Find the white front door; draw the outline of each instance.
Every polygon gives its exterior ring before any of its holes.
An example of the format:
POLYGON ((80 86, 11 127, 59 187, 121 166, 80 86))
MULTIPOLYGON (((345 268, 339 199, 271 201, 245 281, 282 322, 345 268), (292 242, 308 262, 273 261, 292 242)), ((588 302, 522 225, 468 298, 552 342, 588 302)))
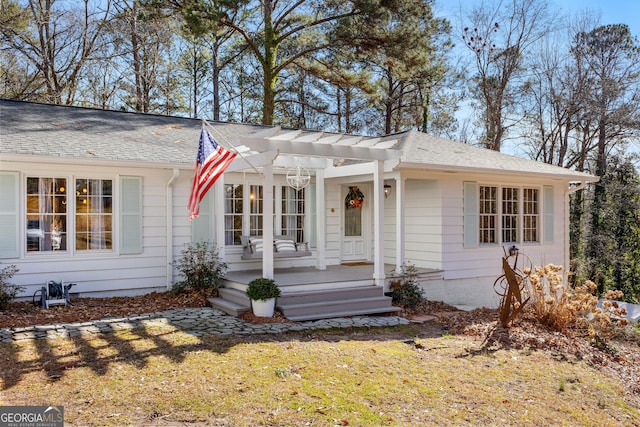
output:
POLYGON ((368 186, 359 186, 351 185, 342 187, 343 212, 342 219, 342 244, 341 257, 342 261, 369 260, 370 232, 370 218, 371 192, 368 186))

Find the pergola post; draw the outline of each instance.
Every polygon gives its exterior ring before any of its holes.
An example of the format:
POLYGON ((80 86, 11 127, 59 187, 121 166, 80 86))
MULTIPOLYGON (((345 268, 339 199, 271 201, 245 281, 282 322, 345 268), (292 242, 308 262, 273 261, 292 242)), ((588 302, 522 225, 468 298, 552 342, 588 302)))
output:
POLYGON ((373 180, 374 188, 374 269, 373 278, 377 286, 384 286, 385 279, 384 266, 384 160, 374 160, 373 180))
POLYGON ((326 239, 325 216, 326 215, 325 208, 325 192, 324 169, 317 169, 316 172, 316 233, 317 255, 317 259, 316 266, 318 270, 326 270, 325 247, 326 239))
POLYGON ((405 217, 404 213, 405 189, 405 184, 406 180, 398 176, 395 181, 396 185, 396 253, 396 269, 400 271, 405 261, 405 217))
POLYGON ((274 205, 273 202, 274 193, 273 188, 274 181, 273 176, 273 164, 263 166, 264 181, 263 194, 263 210, 262 214, 263 218, 263 255, 262 259, 263 267, 263 277, 270 279, 274 279, 274 252, 273 241, 274 237, 273 218, 274 205))

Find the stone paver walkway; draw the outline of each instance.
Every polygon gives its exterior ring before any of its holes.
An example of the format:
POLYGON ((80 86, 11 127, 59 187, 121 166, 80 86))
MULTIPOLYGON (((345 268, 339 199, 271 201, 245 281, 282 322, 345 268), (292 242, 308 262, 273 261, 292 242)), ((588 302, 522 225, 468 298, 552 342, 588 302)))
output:
POLYGON ((281 333, 289 331, 297 331, 332 328, 369 327, 393 326, 411 323, 404 318, 395 316, 360 316, 345 318, 337 318, 291 323, 277 323, 251 324, 213 308, 204 307, 171 310, 160 312, 116 318, 105 318, 94 321, 9 328, 0 329, 0 342, 9 343, 16 341, 32 339, 52 339, 91 334, 107 333, 119 330, 159 326, 171 326, 195 336, 201 336, 211 334, 229 335, 238 334, 244 335, 248 334, 281 333))

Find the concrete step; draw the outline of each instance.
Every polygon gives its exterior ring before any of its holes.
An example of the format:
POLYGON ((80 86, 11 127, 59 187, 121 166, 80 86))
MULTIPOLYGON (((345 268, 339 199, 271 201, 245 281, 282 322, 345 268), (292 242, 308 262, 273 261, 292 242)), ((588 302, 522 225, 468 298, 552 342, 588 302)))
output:
POLYGON ((278 299, 277 306, 286 318, 293 320, 302 317, 309 319, 312 318, 318 319, 322 318, 335 317, 338 313, 341 316, 347 315, 385 313, 399 311, 399 308, 392 306, 390 297, 378 296, 380 297, 357 298, 353 298, 341 300, 331 300, 308 303, 294 304, 290 304, 284 303, 278 299))
POLYGON ((235 316, 240 316, 244 313, 251 310, 250 305, 245 305, 241 304, 218 297, 216 298, 209 298, 208 301, 211 307, 219 309, 230 315, 235 316))

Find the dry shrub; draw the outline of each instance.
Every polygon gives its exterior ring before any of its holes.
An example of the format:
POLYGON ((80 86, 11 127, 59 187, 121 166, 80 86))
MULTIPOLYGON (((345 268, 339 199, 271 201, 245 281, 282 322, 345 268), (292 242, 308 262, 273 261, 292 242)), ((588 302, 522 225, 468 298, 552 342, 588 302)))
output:
POLYGON ((582 285, 571 288, 564 283, 562 275, 563 267, 557 265, 549 264, 543 268, 535 267, 532 272, 525 270, 525 286, 523 299, 531 297, 524 311, 542 324, 563 333, 571 331, 578 335, 587 335, 591 337, 600 339, 611 336, 622 327, 627 326, 626 309, 618 307, 614 299, 619 299, 623 296, 621 291, 608 291, 603 297, 603 304, 598 308, 598 299, 595 295, 596 284, 591 281, 587 281, 582 285))

